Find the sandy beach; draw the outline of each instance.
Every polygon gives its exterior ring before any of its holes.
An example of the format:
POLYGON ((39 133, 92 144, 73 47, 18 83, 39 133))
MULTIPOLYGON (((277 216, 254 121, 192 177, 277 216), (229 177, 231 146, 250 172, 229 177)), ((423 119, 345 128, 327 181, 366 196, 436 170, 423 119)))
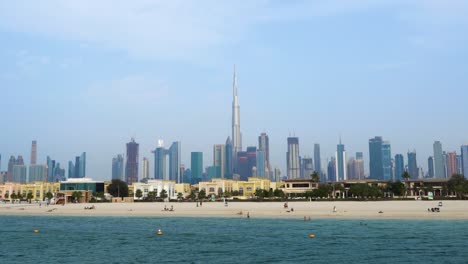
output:
POLYGON ((323 218, 338 219, 468 219, 468 201, 443 201, 443 205, 438 212, 428 212, 428 208, 438 207, 438 201, 389 201, 365 202, 336 201, 332 202, 288 202, 288 208, 284 208, 284 202, 230 202, 227 207, 221 202, 204 202, 202 206, 197 206, 195 202, 149 203, 120 203, 76 204, 40 206, 36 204, 0 204, 0 215, 38 215, 71 216, 111 216, 134 217, 154 216, 159 217, 247 217, 247 213, 251 218, 296 218, 301 219, 305 217, 313 219, 323 218), (164 211, 164 207, 169 209, 173 207, 175 211, 164 211), (95 205, 95 210, 83 209, 95 205), (336 212, 332 209, 336 207, 336 212))

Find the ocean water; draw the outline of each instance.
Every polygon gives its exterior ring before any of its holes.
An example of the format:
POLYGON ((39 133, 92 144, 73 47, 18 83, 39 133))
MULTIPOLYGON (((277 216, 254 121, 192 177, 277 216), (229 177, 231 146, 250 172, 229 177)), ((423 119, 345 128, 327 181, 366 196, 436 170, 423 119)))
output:
POLYGON ((317 220, 307 221, 288 219, 216 218, 92 217, 9 216, 0 216, 0 263, 199 263, 468 263, 468 221, 388 220, 317 220), (156 235, 157 229, 162 229, 163 235, 156 235), (314 239, 308 238, 311 233, 316 234, 314 239), (34 233, 33 229, 39 229, 40 233, 34 233))

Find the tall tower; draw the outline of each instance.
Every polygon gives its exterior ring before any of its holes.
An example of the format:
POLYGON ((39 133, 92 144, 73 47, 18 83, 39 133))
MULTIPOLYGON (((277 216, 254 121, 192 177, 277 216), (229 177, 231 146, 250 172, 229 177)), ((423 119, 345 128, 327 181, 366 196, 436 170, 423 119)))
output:
POLYGON ((346 155, 345 147, 342 143, 340 137, 340 142, 337 146, 336 157, 336 165, 337 181, 340 181, 347 180, 346 155))
POLYGON ((373 179, 382 180, 384 179, 383 158, 382 146, 383 142, 382 137, 380 137, 376 136, 376 137, 369 139, 369 156, 370 178, 373 179))
POLYGON ((440 141, 435 141, 433 145, 433 149, 434 171, 434 178, 445 178, 444 158, 443 156, 442 145, 440 141))
POLYGON ((465 144, 461 146, 462 165, 462 173, 467 180, 468 176, 468 144, 465 144))
POLYGON ((237 168, 237 153, 241 151, 242 151, 242 141, 240 129, 240 108, 238 100, 237 87, 237 83, 236 68, 234 64, 233 96, 232 109, 232 137, 233 153, 234 169, 236 172, 237 168))
POLYGON ((225 158, 226 152, 225 145, 221 144, 215 144, 213 148, 213 166, 215 167, 219 167, 220 175, 217 175, 221 178, 223 178, 225 177, 226 169, 226 156, 225 158))
POLYGON ((413 179, 418 179, 419 175, 419 170, 417 165, 416 152, 417 151, 412 151, 414 152, 408 152, 408 172, 412 180, 413 179))
POLYGON ((35 139, 33 142, 32 140, 31 156, 31 161, 30 159, 31 165, 36 165, 37 159, 37 142, 35 139))
POLYGON ((126 151, 127 149, 126 156, 127 160, 126 161, 125 175, 125 179, 128 185, 130 185, 134 183, 134 182, 138 182, 138 177, 139 155, 139 144, 135 142, 134 138, 132 138, 130 142, 126 144, 126 151))
POLYGON ((295 179, 300 178, 299 156, 299 139, 296 137, 288 137, 287 140, 288 145, 287 158, 287 175, 288 179, 295 179))
POLYGON ((388 181, 393 181, 392 170, 392 163, 391 158, 392 160, 391 151, 391 145, 389 141, 383 141, 382 144, 382 155, 383 175, 383 180, 388 181))
MULTIPOLYGON (((265 167, 269 169, 267 170, 271 170, 270 160, 269 145, 269 138, 267 134, 265 133, 261 133, 261 134, 258 138, 259 143, 258 145, 259 151, 263 151, 264 155, 265 163, 263 167, 265 167)), ((257 168, 258 170, 258 165, 257 168)))
POLYGON ((149 161, 145 156, 142 161, 142 179, 148 179, 149 177, 149 161))

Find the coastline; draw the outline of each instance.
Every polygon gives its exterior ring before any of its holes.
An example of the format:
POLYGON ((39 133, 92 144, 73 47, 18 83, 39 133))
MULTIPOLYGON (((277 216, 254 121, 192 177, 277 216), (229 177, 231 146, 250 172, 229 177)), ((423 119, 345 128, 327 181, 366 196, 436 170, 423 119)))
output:
POLYGON ((304 219, 304 217, 314 219, 363 219, 407 220, 411 219, 418 220, 468 220, 468 201, 443 201, 443 205, 438 212, 429 212, 428 208, 438 207, 438 201, 346 201, 320 202, 304 202, 288 201, 288 208, 284 208, 284 202, 230 202, 227 207, 221 202, 204 202, 202 206, 197 207, 195 202, 139 203, 108 203, 53 205, 48 206, 35 204, 0 204, 0 215, 59 216, 97 216, 104 217, 108 216, 117 217, 189 217, 246 218, 248 213, 250 218, 259 218, 304 219), (170 209, 172 205, 175 211, 164 211, 164 207, 170 209), (83 209, 94 205, 96 209, 83 209), (336 213, 332 209, 336 207, 336 213))

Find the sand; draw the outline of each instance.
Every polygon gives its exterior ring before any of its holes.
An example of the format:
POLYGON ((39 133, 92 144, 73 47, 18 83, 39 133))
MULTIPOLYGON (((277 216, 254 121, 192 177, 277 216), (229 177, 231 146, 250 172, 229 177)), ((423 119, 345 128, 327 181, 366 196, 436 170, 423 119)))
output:
POLYGON ((294 218, 301 219, 305 217, 313 219, 327 218, 332 219, 463 219, 468 220, 468 201, 443 201, 443 205, 438 212, 428 212, 427 208, 438 207, 438 201, 382 201, 360 202, 345 201, 323 202, 293 202, 289 201, 287 210, 283 206, 285 202, 230 202, 227 207, 221 202, 203 202, 202 206, 197 207, 195 202, 139 203, 120 203, 74 204, 41 206, 37 204, 0 204, 0 215, 39 215, 62 216, 93 216, 154 217, 247 217, 247 212, 251 218, 294 218), (163 211, 165 206, 169 208, 173 207, 175 211, 163 211), (93 210, 83 209, 93 205, 97 208, 93 210), (336 212, 332 211, 336 206, 336 212))

